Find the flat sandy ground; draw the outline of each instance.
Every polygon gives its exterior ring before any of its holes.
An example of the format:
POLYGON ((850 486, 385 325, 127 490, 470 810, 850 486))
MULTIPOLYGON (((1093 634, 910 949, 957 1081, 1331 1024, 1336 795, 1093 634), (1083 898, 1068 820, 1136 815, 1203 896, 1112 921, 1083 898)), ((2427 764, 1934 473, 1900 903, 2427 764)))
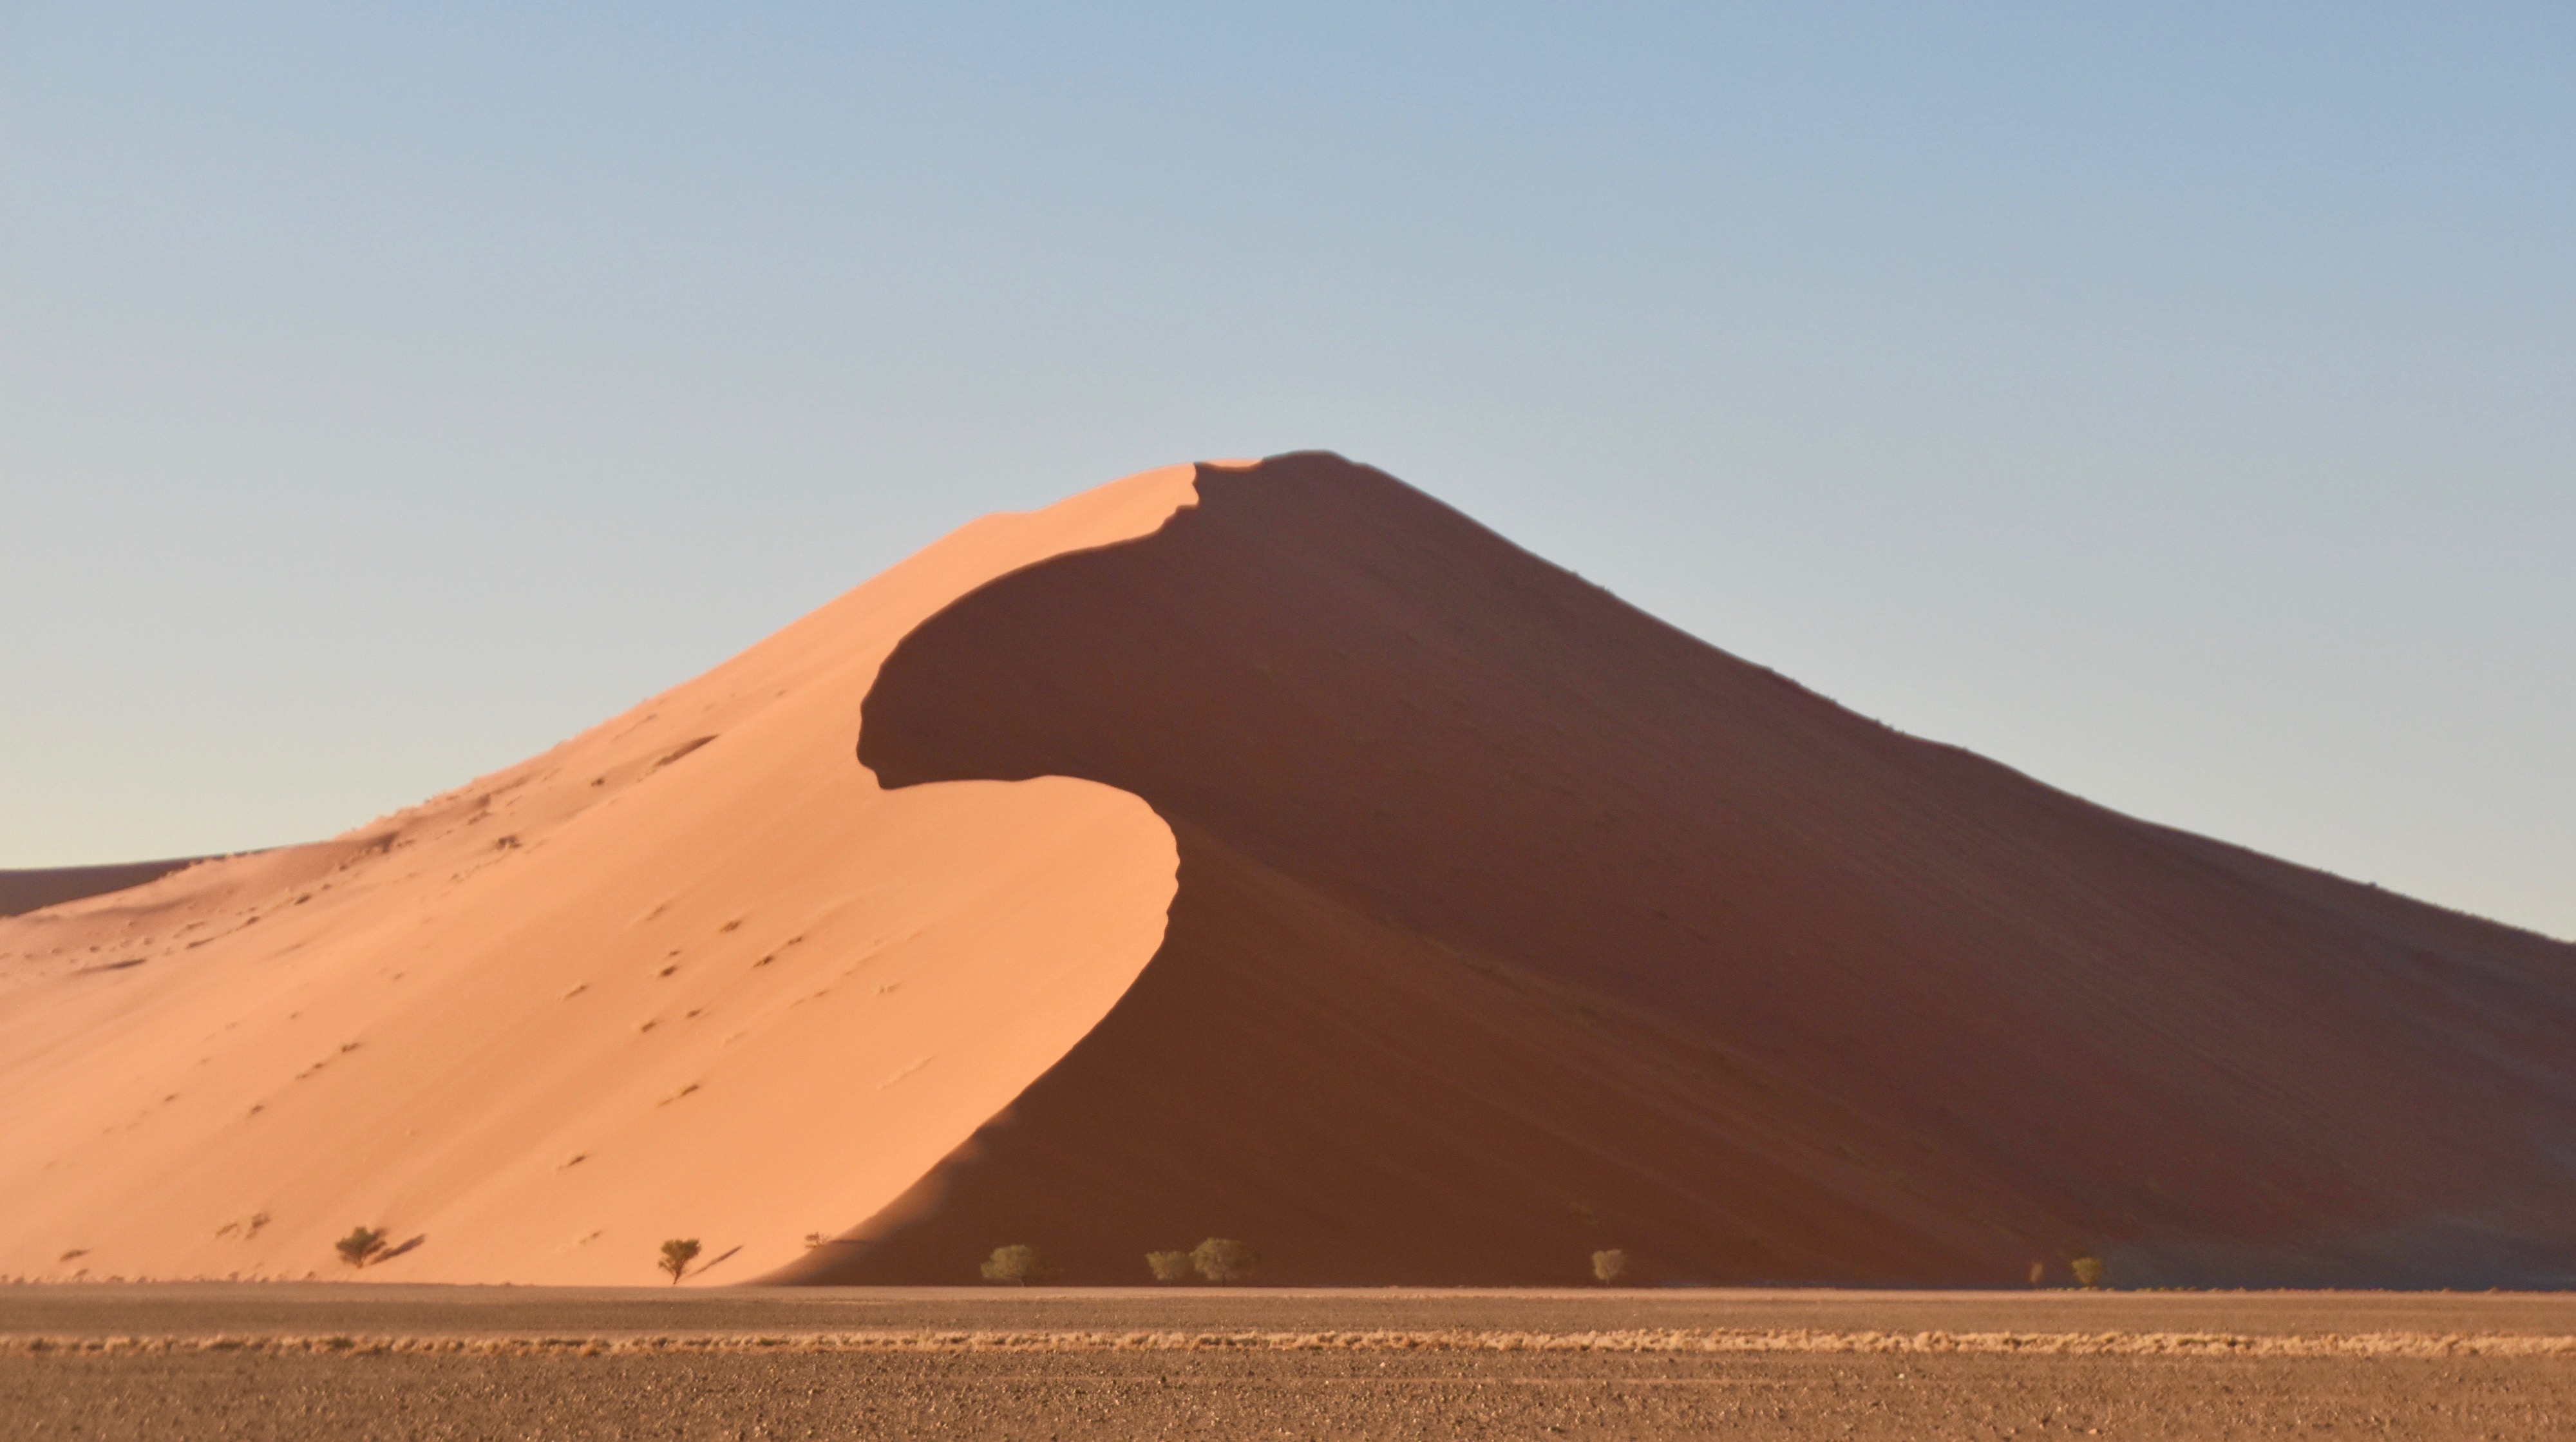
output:
POLYGON ((2474 1294, 1984 1294, 1759 1292, 1444 1293, 1388 1292, 652 1291, 332 1286, 0 1287, 0 1438, 637 1438, 1616 1437, 1887 1438, 2003 1436, 2536 1438, 2576 1436, 2576 1341, 2575 1296, 2474 1294))

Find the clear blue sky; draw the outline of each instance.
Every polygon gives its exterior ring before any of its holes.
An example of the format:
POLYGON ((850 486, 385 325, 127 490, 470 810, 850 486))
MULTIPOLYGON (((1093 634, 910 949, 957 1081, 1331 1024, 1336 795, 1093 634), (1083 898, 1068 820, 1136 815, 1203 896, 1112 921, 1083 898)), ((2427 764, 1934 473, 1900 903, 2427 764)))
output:
POLYGON ((1909 731, 1966 745, 2110 805, 2564 936, 2576 934, 2576 18, 2568 5, 1478 6, 143 5, 18 0, 0 20, 0 867, 253 847, 327 834, 522 757, 704 668, 963 521, 1174 460, 1322 446, 1381 465, 1697 634, 1909 731))

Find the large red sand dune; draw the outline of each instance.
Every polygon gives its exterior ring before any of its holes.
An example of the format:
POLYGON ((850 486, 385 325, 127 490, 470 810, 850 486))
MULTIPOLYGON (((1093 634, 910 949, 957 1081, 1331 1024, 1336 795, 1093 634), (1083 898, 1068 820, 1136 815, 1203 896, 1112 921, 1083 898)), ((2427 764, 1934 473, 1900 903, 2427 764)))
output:
POLYGON ((1198 503, 1147 538, 1030 567, 972 593, 904 639, 870 694, 859 752, 886 785, 1062 774, 1143 796, 1179 836, 1181 885, 1161 952, 1099 1028, 918 1190, 919 1215, 880 1223, 814 1275, 928 1281, 1002 1239, 1035 1241, 1084 1279, 1132 1276, 1137 1252, 1217 1233, 1256 1241, 1279 1281, 1567 1281, 1610 1244, 1662 1279, 2000 1284, 2089 1251, 2131 1281, 2480 1282, 2568 1275, 2576 1236, 2576 949, 2111 813, 1961 751, 1902 736, 1655 621, 1380 473, 1319 455, 1201 477, 1198 503))
POLYGON ((1279 1283, 1574 1282, 1596 1248, 1624 1248, 1641 1280, 2014 1284, 2089 1252, 2120 1282, 2478 1284, 2576 1280, 2576 949, 2095 808, 1970 754, 1899 735, 1667 627, 1375 471, 1308 455, 1145 475, 1041 513, 973 526, 730 663, 533 762, 331 844, 203 865, 144 887, 0 923, 0 1273, 179 1276, 327 1271, 328 1238, 364 1220, 421 1243, 368 1276, 638 1281, 660 1236, 704 1235, 714 1280, 965 1282, 995 1245, 1038 1244, 1072 1282, 1143 1282, 1143 1252, 1239 1236, 1279 1283))
POLYGON ((364 1273, 394 1281, 648 1282, 663 1238, 700 1238, 704 1281, 747 1281, 883 1207, 1065 1052, 1119 997, 1161 941, 1175 864, 1171 832, 1139 799, 1076 778, 882 791, 849 754, 861 704, 881 657, 918 622, 981 582, 1047 556, 1147 533, 1192 496, 1184 466, 1129 479, 1035 514, 974 523, 733 660, 544 755, 327 843, 203 863, 140 886, 0 922, 0 1276, 335 1276, 333 1240, 360 1224, 388 1229, 399 1254, 364 1273))

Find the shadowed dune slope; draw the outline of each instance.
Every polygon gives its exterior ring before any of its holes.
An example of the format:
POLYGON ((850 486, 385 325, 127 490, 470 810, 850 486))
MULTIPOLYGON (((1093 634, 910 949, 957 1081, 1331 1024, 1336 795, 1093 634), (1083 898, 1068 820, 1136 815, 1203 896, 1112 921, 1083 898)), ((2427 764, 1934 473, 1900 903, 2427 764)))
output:
POLYGON ((1170 830, 1136 797, 1073 778, 881 791, 848 749, 879 660, 913 625, 977 585, 1026 563, 1147 533, 1193 499, 1187 466, 1136 476, 1034 513, 978 520, 720 666, 534 759, 331 841, 203 863, 136 887, 0 920, 0 1278, 256 1278, 353 1275, 401 1281, 650 1283, 663 1238, 698 1237, 702 1281, 743 1281, 803 1255, 806 1239, 878 1212, 1092 1028, 1159 945, 1177 866, 1170 830), (386 1229, 396 1255, 355 1275, 338 1267, 332 1241, 360 1224, 386 1229))
POLYGON ((868 694, 858 752, 888 788, 975 779, 1086 778, 1143 797, 1176 833, 1180 882, 1159 952, 1098 1026, 892 1208, 781 1275, 828 1281, 958 1282, 998 1243, 1037 1243, 1077 1282, 1143 1281, 1142 1252, 1224 1234, 1255 1243, 1274 1282, 1542 1283, 1581 1279, 1594 1248, 1621 1246, 1650 1280, 2009 1284, 2091 1252, 2125 1283, 2529 1284, 2576 1277, 2576 948, 2108 812, 1964 752, 1900 735, 1664 625, 1380 473, 1320 454, 1198 473, 1199 503, 1147 536, 1019 569, 964 596, 901 641, 868 694))
POLYGON ((207 858, 184 858, 160 861, 24 870, 0 870, 0 917, 11 916, 75 900, 138 886, 207 858))

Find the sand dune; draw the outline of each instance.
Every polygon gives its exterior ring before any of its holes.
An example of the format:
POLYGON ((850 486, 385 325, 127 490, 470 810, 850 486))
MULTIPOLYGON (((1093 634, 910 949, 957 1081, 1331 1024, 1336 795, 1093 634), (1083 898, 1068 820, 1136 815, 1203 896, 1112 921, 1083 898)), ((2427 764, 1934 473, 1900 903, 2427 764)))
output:
POLYGON ((1190 469, 1146 473, 1036 514, 981 520, 716 669, 538 758, 328 843, 203 864, 145 885, 0 923, 0 1275, 172 1277, 333 1275, 332 1240, 360 1223, 387 1229, 400 1253, 365 1273, 388 1280, 647 1281, 662 1238, 701 1238, 705 1281, 743 1281, 803 1253, 806 1237, 875 1213, 1065 1052, 1119 996, 1159 944, 1174 877, 1171 833, 1138 799, 1073 778, 881 792, 849 755, 861 703, 882 655, 911 627, 968 588, 1030 561, 1147 532, 1192 497, 1190 469))
POLYGON ((389 1280, 642 1281, 661 1237, 701 1237, 704 1279, 964 1283, 996 1244, 1041 1245, 1070 1282, 1144 1282, 1143 1252, 1236 1235, 1279 1283, 1572 1283, 1598 1247, 1624 1248, 1643 1281, 2012 1285, 2090 1252, 2121 1282, 2480 1284, 2575 1279, 2576 949, 2107 812, 1968 754, 1899 735, 1661 624, 1375 471, 1308 454, 1147 473, 1039 513, 980 521, 705 676, 532 761, 332 842, 214 863, 0 924, 0 1274, 93 1277, 329 1274, 331 1238, 364 1221, 417 1245, 364 1274, 389 1280))
POLYGON ((1215 1233, 1258 1240, 1279 1283, 1577 1281, 1593 1248, 1618 1245, 1659 1280, 2009 1284, 2091 1252, 2127 1281, 2471 1283, 2575 1277, 2576 949, 2112 814, 1963 752, 1902 736, 1671 629, 1379 473, 1319 455, 1202 477, 1200 503, 1147 538, 1021 570, 966 597, 904 639, 869 696, 860 754, 888 785, 1069 774, 1145 797, 1180 838, 1180 886, 1162 952, 1098 1029, 919 1189, 940 1206, 881 1223, 810 1276, 930 1281, 1003 1238, 1046 1246, 1083 1280, 1134 1277, 1137 1253, 1215 1233))

